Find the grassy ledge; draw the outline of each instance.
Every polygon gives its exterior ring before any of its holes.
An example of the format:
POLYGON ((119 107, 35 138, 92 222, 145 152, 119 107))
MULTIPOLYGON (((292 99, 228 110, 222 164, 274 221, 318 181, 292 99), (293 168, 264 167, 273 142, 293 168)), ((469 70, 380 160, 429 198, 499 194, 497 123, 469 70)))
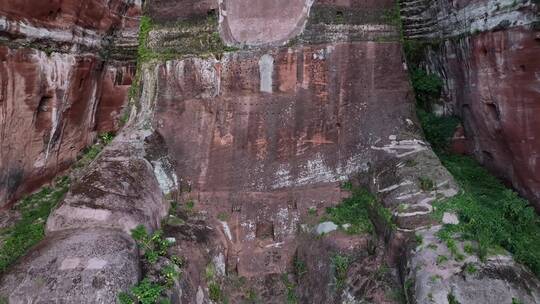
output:
MULTIPOLYGON (((459 225, 445 225, 439 233, 439 238, 446 243, 456 259, 463 259, 463 253, 458 252, 454 240, 457 236, 461 240, 472 241, 468 244, 469 252, 476 253, 482 260, 491 254, 501 253, 501 248, 511 253, 517 261, 529 267, 536 275, 540 277, 540 218, 528 202, 512 190, 508 188, 498 179, 492 175, 476 161, 472 157, 452 154, 448 150, 448 145, 458 123, 459 119, 455 117, 439 117, 421 108, 423 103, 419 103, 418 116, 421 122, 426 138, 431 144, 443 164, 455 178, 462 190, 457 196, 446 200, 437 202, 435 216, 440 220, 445 212, 455 212, 459 217, 460 221, 459 225)), ((419 92, 423 92, 426 81, 415 81, 413 76, 413 84, 419 101, 419 92)), ((424 77, 434 78, 438 76, 424 73, 424 77)), ((422 102, 429 102, 433 99, 428 98, 422 102)))
MULTIPOLYGON (((29 249, 43 239, 45 234, 45 225, 48 217, 52 211, 62 199, 69 188, 70 184, 70 180, 68 176, 64 176, 56 179, 51 186, 44 187, 35 193, 27 196, 13 206, 14 210, 19 213, 21 218, 13 225, 0 230, 0 274, 4 273, 12 264, 27 253, 29 249)), ((99 135, 98 142, 84 151, 82 155, 72 168, 77 169, 84 168, 94 160, 105 145, 109 144, 115 136, 111 133, 104 133, 99 135)))
POLYGON ((0 274, 4 272, 17 260, 25 254, 33 246, 43 239, 45 232, 45 223, 50 213, 62 198, 69 188, 70 182, 68 177, 61 177, 56 180, 51 187, 45 187, 33 194, 28 196, 15 205, 14 209, 20 212, 21 216, 20 220, 12 226, 4 229, 0 233, 0 239, 4 240, 0 244, 0 274))

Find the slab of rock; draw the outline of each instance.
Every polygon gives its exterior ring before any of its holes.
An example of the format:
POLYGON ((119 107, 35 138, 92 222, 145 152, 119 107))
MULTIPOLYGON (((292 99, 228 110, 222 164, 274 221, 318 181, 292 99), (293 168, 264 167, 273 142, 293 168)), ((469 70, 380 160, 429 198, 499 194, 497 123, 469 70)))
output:
POLYGON ((335 223, 328 221, 326 222, 320 223, 316 228, 316 233, 320 235, 329 233, 338 229, 338 227, 335 223))
POLYGON ((120 231, 100 229, 90 229, 86 230, 65 231, 51 235, 44 240, 28 255, 21 260, 4 275, 0 282, 0 299, 5 298, 10 304, 29 303, 116 303, 117 294, 137 283, 140 275, 137 246, 129 236, 120 231))
POLYGON ((154 174, 154 170, 149 161, 144 158, 143 135, 139 138, 129 138, 137 133, 120 134, 110 146, 105 148, 97 161, 90 165, 88 172, 78 180, 74 181, 69 192, 56 210, 52 213, 47 222, 47 232, 64 230, 99 227, 104 228, 120 229, 128 233, 139 224, 143 224, 152 229, 158 229, 160 220, 167 214, 167 205, 163 198, 162 190, 154 174))
POLYGON ((455 225, 459 224, 459 220, 457 215, 454 213, 445 212, 443 215, 443 219, 442 220, 443 224, 455 225))
POLYGON ((464 259, 458 260, 444 243, 440 241, 436 235, 441 226, 435 226, 429 229, 418 231, 417 234, 422 236, 423 241, 421 245, 409 255, 408 273, 407 280, 413 283, 409 293, 414 299, 415 303, 421 304, 440 303, 447 303, 451 297, 461 304, 513 303, 513 299, 525 304, 540 303, 540 281, 525 267, 515 262, 508 253, 490 256, 483 263, 476 255, 469 255, 465 253, 463 241, 455 240, 457 251, 464 255, 464 259))

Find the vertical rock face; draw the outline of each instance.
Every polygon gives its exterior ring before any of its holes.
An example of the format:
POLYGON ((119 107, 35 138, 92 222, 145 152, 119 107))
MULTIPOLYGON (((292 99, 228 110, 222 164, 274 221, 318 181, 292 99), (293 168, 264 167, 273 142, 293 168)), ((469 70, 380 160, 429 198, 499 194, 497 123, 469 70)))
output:
MULTIPOLYGON (((140 107, 156 133, 163 137, 186 202, 193 199, 196 211, 204 215, 204 220, 178 228, 176 250, 188 259, 187 281, 182 291, 182 300, 188 303, 205 303, 209 301, 208 284, 200 276, 207 264, 214 264, 220 276, 243 277, 262 295, 265 303, 283 302, 286 292, 281 276, 292 271, 293 260, 299 254, 309 259, 311 275, 322 280, 309 280, 303 287, 302 303, 346 303, 364 300, 385 303, 384 287, 366 291, 361 280, 352 275, 345 291, 332 287, 331 257, 339 253, 357 255, 356 275, 364 278, 381 264, 385 253, 379 249, 372 259, 364 257, 372 237, 364 235, 350 237, 339 231, 332 235, 336 241, 318 241, 310 237, 309 212, 323 214, 326 207, 336 206, 344 194, 339 185, 353 176, 361 175, 365 185, 382 197, 387 207, 395 212, 402 233, 430 225, 431 203, 438 197, 451 196, 457 192, 455 183, 423 140, 415 119, 413 99, 397 30, 386 17, 394 8, 393 2, 334 1, 231 1, 220 1, 219 30, 222 38, 234 51, 222 53, 211 39, 216 33, 209 19, 215 7, 209 4, 205 8, 187 1, 179 3, 160 1, 146 7, 158 25, 149 34, 149 52, 154 52, 157 58, 178 57, 145 65, 142 81, 144 85, 140 107), (435 181, 434 191, 424 191, 419 184, 420 176, 435 181), (212 228, 204 238, 197 232, 193 238, 188 232, 201 226, 212 228), (179 11, 174 25, 170 10, 161 12, 163 7, 193 8, 179 11), (312 260, 311 248, 324 248, 325 254, 312 260), (404 204, 411 208, 401 214, 398 207, 404 204)), ((242 302, 232 294, 231 303, 242 302)))
POLYGON ((70 165, 81 150, 91 143, 98 132, 118 130, 118 120, 127 98, 127 93, 134 72, 133 53, 128 52, 136 47, 137 16, 140 12, 140 3, 132 1, 50 1, 46 2, 1 0, 0 5, 0 203, 0 208, 23 194, 33 190, 70 165))
POLYGON ((531 200, 540 211, 540 140, 538 134, 540 127, 540 79, 538 75, 540 68, 540 41, 538 5, 535 1, 487 1, 460 2, 440 1, 431 2, 402 1, 402 13, 405 17, 405 32, 408 37, 431 42, 424 52, 425 58, 424 65, 431 71, 440 75, 445 82, 442 107, 444 112, 457 114, 463 119, 465 133, 470 143, 469 149, 480 162, 511 183, 523 195, 531 200))

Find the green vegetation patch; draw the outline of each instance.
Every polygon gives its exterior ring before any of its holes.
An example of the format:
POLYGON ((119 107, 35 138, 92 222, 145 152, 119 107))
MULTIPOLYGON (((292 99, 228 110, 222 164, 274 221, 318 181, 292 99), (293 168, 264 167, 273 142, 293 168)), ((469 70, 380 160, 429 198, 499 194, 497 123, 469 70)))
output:
POLYGON ((163 234, 161 230, 156 231, 150 235, 142 224, 132 230, 132 235, 142 252, 143 258, 143 263, 150 265, 155 264, 160 257, 166 257, 172 262, 163 266, 160 270, 160 275, 157 279, 146 277, 136 285, 131 288, 128 292, 121 292, 118 296, 119 303, 124 304, 133 304, 137 303, 144 304, 170 303, 165 294, 166 291, 173 287, 175 280, 179 278, 181 274, 178 269, 182 267, 184 263, 180 257, 168 255, 168 248, 172 245, 167 240, 163 239, 163 234))
POLYGON ((296 285, 292 282, 289 280, 287 272, 282 275, 282 279, 284 286, 285 284, 286 292, 286 302, 284 303, 291 304, 295 304, 299 303, 296 293, 296 285))
POLYGON ((216 16, 208 16, 207 18, 181 21, 174 24, 163 25, 155 24, 149 16, 143 16, 141 20, 139 36, 138 59, 139 64, 153 60, 165 61, 184 57, 182 56, 191 55, 208 56, 212 55, 217 58, 220 58, 222 53, 239 50, 237 48, 228 46, 223 43, 218 31, 218 21, 216 16), (150 44, 150 33, 153 31, 159 31, 155 38, 154 45, 150 44))
POLYGON ((339 290, 344 288, 345 286, 347 275, 351 261, 349 257, 341 255, 337 254, 339 255, 334 255, 331 259, 331 261, 334 271, 336 282, 336 288, 339 290))
POLYGON ((411 80, 415 93, 417 104, 420 108, 430 110, 432 106, 432 104, 437 102, 440 97, 443 86, 443 82, 439 76, 435 74, 426 72, 425 70, 417 68, 412 68, 410 74, 411 80))
POLYGON ((345 198, 338 206, 325 209, 327 214, 323 217, 322 221, 331 221, 340 226, 347 224, 352 225, 345 231, 351 234, 368 233, 373 233, 374 228, 369 216, 369 210, 376 202, 376 198, 371 193, 364 189, 356 189, 351 187, 351 195, 349 198, 345 198))
POLYGON ((417 115, 421 122, 425 137, 430 143, 433 149, 439 154, 447 150, 453 135, 460 121, 456 116, 438 116, 421 109, 417 109, 417 115))
MULTIPOLYGON (((29 249, 44 238, 45 225, 48 217, 52 211, 62 199, 69 188, 70 184, 69 177, 65 176, 56 179, 52 186, 43 187, 39 191, 24 198, 12 207, 16 210, 20 212, 21 218, 13 226, 0 230, 0 266, 0 273, 5 272, 9 266, 21 257, 25 255, 29 249)), ((85 150, 79 160, 74 164, 73 168, 83 168, 92 162, 97 156, 104 146, 110 143, 114 137, 114 133, 103 133, 98 136, 98 142, 85 150)))
POLYGON ((53 187, 44 187, 38 192, 28 196, 15 206, 14 208, 20 212, 21 218, 15 225, 0 232, 0 239, 4 240, 0 247, 0 273, 2 273, 14 262, 25 254, 33 246, 43 239, 44 235, 46 221, 50 213, 60 201, 69 188, 70 181, 68 177, 61 177, 55 181, 53 187))
POLYGON ((458 214, 460 221, 459 225, 445 225, 439 233, 439 238, 446 242, 455 257, 459 260, 461 253, 457 249, 453 240, 454 236, 459 236, 463 239, 473 241, 464 247, 465 253, 476 252, 481 259, 492 253, 500 252, 500 247, 512 253, 515 259, 530 268, 536 275, 540 275, 540 219, 528 202, 506 186, 471 157, 449 154, 445 149, 449 138, 453 132, 451 127, 456 125, 456 118, 450 117, 436 117, 432 114, 421 112, 419 116, 428 141, 431 141, 443 164, 450 172, 459 184, 462 190, 460 194, 435 204, 436 208, 435 216, 441 219, 444 212, 452 211, 458 214))

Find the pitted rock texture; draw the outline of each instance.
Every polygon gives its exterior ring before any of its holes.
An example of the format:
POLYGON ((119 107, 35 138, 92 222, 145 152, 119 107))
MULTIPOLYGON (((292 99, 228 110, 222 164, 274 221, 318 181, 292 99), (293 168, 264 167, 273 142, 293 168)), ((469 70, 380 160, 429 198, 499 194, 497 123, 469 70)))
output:
POLYGON ((84 304, 99 303, 116 303, 115 299, 119 290, 126 290, 138 281, 140 274, 137 246, 131 238, 120 231, 98 229, 64 231, 50 235, 29 254, 21 260, 0 279, 0 298, 14 304, 23 303, 43 303, 47 302, 64 303, 80 303, 84 304))
POLYGON ((160 220, 167 214, 168 207, 163 198, 163 192, 154 173, 154 168, 145 157, 146 153, 143 145, 144 139, 149 134, 127 131, 118 136, 113 143, 102 151, 97 161, 91 164, 84 175, 73 183, 69 191, 64 199, 49 217, 47 224, 47 232, 52 232, 73 229, 93 228, 97 227, 122 230, 127 234, 139 224, 144 224, 151 230, 158 229, 160 220))

